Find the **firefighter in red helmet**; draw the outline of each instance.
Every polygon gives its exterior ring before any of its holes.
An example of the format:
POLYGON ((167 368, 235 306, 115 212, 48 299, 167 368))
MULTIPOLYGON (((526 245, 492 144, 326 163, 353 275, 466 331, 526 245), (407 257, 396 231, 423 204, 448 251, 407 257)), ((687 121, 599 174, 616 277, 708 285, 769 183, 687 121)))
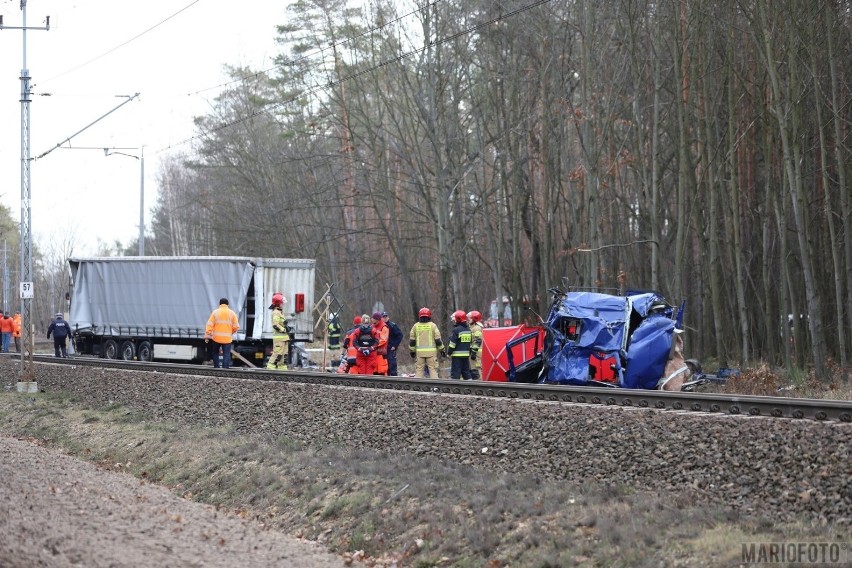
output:
POLYGON ((287 356, 289 348, 289 336, 286 319, 283 310, 285 300, 282 293, 276 292, 272 297, 270 308, 272 311, 271 321, 273 332, 273 349, 266 366, 267 369, 282 370, 287 370, 287 356))
POLYGON ((461 310, 457 310, 452 315, 452 321, 455 325, 452 331, 447 351, 451 361, 451 378, 457 380, 461 378, 471 381, 470 362, 472 335, 469 327, 467 323, 467 314, 461 310))
POLYGON ((483 341, 483 326, 481 322, 482 316, 479 311, 474 310, 468 313, 467 315, 472 336, 472 340, 470 350, 470 369, 471 375, 474 380, 480 380, 482 363, 481 360, 481 352, 483 341))
POLYGON ((409 349, 411 357, 415 359, 415 377, 426 378, 427 371, 430 378, 440 378, 438 367, 438 353, 445 357, 445 352, 439 329, 435 323, 431 321, 431 310, 425 307, 419 309, 418 320, 411 329, 409 336, 409 349))

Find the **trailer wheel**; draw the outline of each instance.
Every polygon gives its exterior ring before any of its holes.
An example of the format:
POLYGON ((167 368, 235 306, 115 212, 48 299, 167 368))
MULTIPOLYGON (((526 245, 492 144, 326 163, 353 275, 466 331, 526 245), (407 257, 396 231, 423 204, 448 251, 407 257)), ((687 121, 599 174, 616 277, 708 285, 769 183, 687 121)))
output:
POLYGON ((119 351, 118 347, 118 343, 113 339, 109 339, 104 342, 103 349, 103 358, 110 359, 117 359, 119 351))
POLYGON ((122 342, 119 354, 121 359, 126 361, 130 361, 134 360, 135 352, 135 348, 133 342, 126 340, 122 342))
POLYGON ((148 341, 142 341, 138 347, 137 353, 139 361, 150 362, 153 360, 153 355, 152 344, 148 341))

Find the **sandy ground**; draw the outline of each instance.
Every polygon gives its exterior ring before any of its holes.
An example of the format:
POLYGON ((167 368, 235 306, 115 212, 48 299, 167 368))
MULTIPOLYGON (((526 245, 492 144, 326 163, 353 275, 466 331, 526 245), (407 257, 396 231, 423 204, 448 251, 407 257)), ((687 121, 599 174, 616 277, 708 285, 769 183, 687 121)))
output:
POLYGON ((140 481, 132 476, 102 471, 91 464, 29 442, 0 436, 0 565, 4 568, 29 567, 209 567, 264 566, 320 568, 345 566, 344 560, 327 552, 315 544, 263 529, 258 525, 218 511, 211 507, 182 499, 162 487, 140 481))

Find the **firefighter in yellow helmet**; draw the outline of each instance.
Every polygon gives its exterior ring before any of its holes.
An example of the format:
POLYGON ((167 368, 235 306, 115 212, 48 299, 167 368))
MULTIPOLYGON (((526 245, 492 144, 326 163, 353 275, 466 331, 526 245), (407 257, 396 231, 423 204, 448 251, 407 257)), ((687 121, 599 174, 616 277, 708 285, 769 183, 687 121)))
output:
POLYGON ((425 379, 427 370, 430 378, 440 378, 438 367, 438 360, 437 355, 440 351, 441 356, 446 356, 439 329, 435 323, 431 321, 431 310, 425 307, 420 309, 418 314, 419 320, 411 329, 409 336, 409 348, 411 357, 415 359, 415 376, 425 379))
POLYGON ((467 315, 472 335, 472 339, 470 349, 470 369, 472 380, 480 380, 481 376, 481 353, 483 341, 483 326, 481 322, 482 316, 479 311, 474 310, 468 313, 467 315))
POLYGON ((273 295, 270 308, 272 311, 271 321, 273 330, 273 349, 266 366, 266 369, 287 370, 286 358, 288 353, 289 343, 289 336, 286 319, 283 310, 285 300, 282 293, 277 292, 273 295))

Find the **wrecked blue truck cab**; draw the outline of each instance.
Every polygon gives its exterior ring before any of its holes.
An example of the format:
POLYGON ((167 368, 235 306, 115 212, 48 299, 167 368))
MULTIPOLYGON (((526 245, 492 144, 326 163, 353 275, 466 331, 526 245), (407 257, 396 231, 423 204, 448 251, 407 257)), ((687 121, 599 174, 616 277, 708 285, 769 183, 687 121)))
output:
POLYGON ((554 291, 554 300, 545 325, 546 330, 538 382, 543 383, 569 385, 594 385, 636 389, 657 389, 679 376, 681 384, 691 372, 680 352, 683 305, 677 310, 654 292, 631 293, 621 296, 592 292, 568 292, 554 291))

